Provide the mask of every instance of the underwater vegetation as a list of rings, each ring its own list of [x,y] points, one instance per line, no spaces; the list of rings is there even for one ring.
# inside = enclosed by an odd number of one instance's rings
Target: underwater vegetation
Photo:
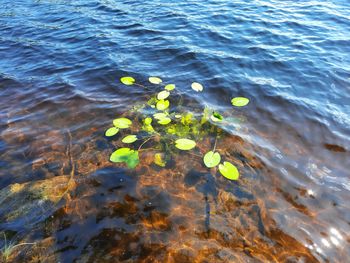
[[[158,151],[154,155],[154,163],[161,167],[165,167],[170,159],[172,154],[181,154],[181,151],[189,151],[195,148],[206,137],[211,136],[215,137],[215,142],[213,148],[202,156],[204,165],[208,168],[212,168],[217,167],[221,175],[230,180],[237,180],[240,174],[236,166],[227,160],[216,148],[217,140],[221,138],[222,130],[216,124],[224,121],[224,117],[218,112],[206,106],[199,114],[181,110],[182,98],[181,94],[177,94],[175,84],[163,84],[163,80],[158,77],[150,77],[149,82],[154,85],[160,86],[162,90],[151,96],[147,102],[140,105],[136,105],[134,109],[139,112],[147,112],[141,118],[137,118],[135,124],[128,116],[113,119],[113,127],[106,129],[105,136],[110,137],[115,136],[120,130],[137,126],[135,134],[130,134],[122,138],[122,143],[129,145],[141,140],[142,142],[138,148],[124,147],[119,148],[110,155],[110,161],[116,163],[125,163],[130,170],[134,168],[140,163],[140,152],[148,149],[143,147],[148,141],[152,140],[156,142],[156,146],[152,145],[152,150],[156,149]],[[235,107],[241,107],[245,106],[249,103],[249,99],[244,97],[233,97],[230,103]],[[121,83],[128,86],[133,85],[148,89],[147,87],[136,82],[135,78],[128,76],[120,78]],[[191,87],[195,92],[203,92],[203,85],[197,82],[193,82]],[[174,101],[170,104],[170,96]]]

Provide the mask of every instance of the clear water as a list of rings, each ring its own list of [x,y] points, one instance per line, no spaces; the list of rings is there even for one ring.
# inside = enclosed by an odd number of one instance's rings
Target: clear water
[[[0,191],[0,245],[28,243],[14,248],[8,260],[16,262],[187,262],[344,262],[350,257],[350,173],[350,2],[345,0],[333,1],[148,1],[14,1],[2,0],[0,14]],[[108,161],[109,155],[120,143],[104,138],[104,132],[110,125],[112,119],[123,114],[136,103],[146,100],[154,91],[121,85],[119,78],[126,75],[134,76],[141,84],[147,85],[148,76],[158,76],[167,82],[177,84],[177,89],[188,102],[187,111],[195,111],[207,104],[227,115],[239,118],[239,125],[225,126],[226,135],[218,144],[218,150],[238,166],[242,176],[238,182],[230,182],[214,171],[209,171],[195,155],[176,155],[171,166],[162,170],[152,164],[152,155],[145,153],[138,168],[132,171]],[[66,193],[61,201],[52,197],[42,200],[28,198],[24,189],[42,189],[46,187],[49,193]],[[250,98],[250,105],[238,110],[232,108],[229,99],[236,95]],[[204,85],[204,93],[196,93],[189,87],[194,80]],[[201,154],[212,147],[210,138],[201,145],[197,153]]]

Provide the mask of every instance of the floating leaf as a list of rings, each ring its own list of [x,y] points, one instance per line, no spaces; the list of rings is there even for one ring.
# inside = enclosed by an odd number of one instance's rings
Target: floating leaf
[[[164,167],[166,166],[166,162],[164,161],[163,154],[161,153],[156,153],[154,156],[154,163],[158,165],[159,166]]]
[[[138,139],[136,135],[129,135],[125,137],[122,139],[123,144],[124,143],[132,143],[136,141]]]
[[[160,112],[161,113],[157,113],[153,114],[153,117],[158,120],[160,120],[167,117],[168,115],[166,113]]]
[[[144,124],[146,125],[150,125],[152,122],[152,118],[148,117],[144,119]]]
[[[129,119],[125,118],[117,118],[119,119],[114,119],[113,121],[113,125],[118,128],[122,129],[129,128],[132,123],[133,122]]]
[[[164,91],[159,92],[157,96],[158,101],[159,100],[163,100],[167,98],[168,96],[169,98],[170,92],[166,90],[162,90]]]
[[[199,92],[203,91],[203,87],[200,83],[194,82],[191,84],[192,89],[198,92]]]
[[[236,97],[232,99],[231,102],[233,106],[240,107],[245,106],[249,103],[249,99],[244,97]]]
[[[216,112],[215,112],[210,116],[212,117],[210,117],[212,121],[217,122],[219,122],[223,120],[223,116],[220,114]]]
[[[196,146],[196,142],[192,140],[188,139],[179,139],[175,141],[175,147],[181,150],[188,150],[192,149]]]
[[[224,163],[219,165],[219,170],[222,175],[226,178],[232,180],[237,180],[239,178],[239,174],[238,169],[234,165],[229,162],[224,162]]]
[[[206,167],[211,168],[216,166],[220,163],[221,159],[221,157],[219,153],[218,152],[208,151],[204,156],[203,160]]]
[[[171,121],[171,119],[167,117],[161,119],[157,122],[162,125],[166,125],[170,123]]]
[[[170,104],[171,103],[167,100],[159,100],[156,105],[156,108],[159,110],[164,110],[168,108]]]
[[[124,162],[126,159],[126,155],[127,157],[130,153],[130,148],[119,148],[119,149],[113,152],[110,157],[110,161],[115,162]]]
[[[144,119],[143,122],[142,130],[143,130],[149,133],[153,133],[155,131],[152,125],[151,126],[152,121],[152,118],[148,117]]]
[[[105,133],[105,136],[109,137],[113,136],[119,132],[119,129],[115,127],[110,127],[112,128],[107,129]]]
[[[169,84],[165,86],[165,89],[169,91],[174,90],[176,86],[173,84]]]
[[[131,150],[130,148],[120,148],[111,154],[110,159],[110,161],[118,163],[121,162],[125,162],[129,168],[135,168],[139,162],[139,160],[138,151]]]
[[[133,77],[125,76],[127,77],[123,77],[119,80],[124,84],[127,85],[133,85],[135,83],[135,79]]]
[[[160,78],[156,77],[149,77],[149,82],[153,84],[158,84],[162,83],[162,80]]]

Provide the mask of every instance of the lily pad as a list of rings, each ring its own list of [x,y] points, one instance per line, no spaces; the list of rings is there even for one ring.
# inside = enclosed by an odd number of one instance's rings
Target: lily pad
[[[164,91],[159,92],[157,96],[158,101],[159,100],[163,100],[167,98],[168,96],[169,98],[170,92],[166,90],[162,90]]]
[[[221,157],[219,153],[218,152],[208,151],[204,156],[203,160],[206,167],[211,168],[216,166],[220,163],[221,159]]]
[[[115,127],[110,127],[112,128],[107,129],[105,133],[105,136],[110,137],[116,135],[119,131],[119,129]]]
[[[156,108],[159,110],[164,110],[168,108],[170,104],[169,100],[159,100],[156,105]]]
[[[233,106],[240,107],[245,106],[249,103],[249,99],[244,97],[236,97],[232,99],[231,102]]]
[[[157,122],[162,125],[166,125],[170,123],[171,121],[171,119],[167,117],[161,119]]]
[[[136,141],[138,139],[136,135],[129,135],[125,137],[122,139],[123,144],[124,143],[132,143]]]
[[[179,139],[175,141],[175,147],[181,150],[189,150],[193,149],[196,145],[196,142],[192,140],[188,139],[184,139],[186,138],[182,139]]]
[[[157,113],[153,114],[153,117],[158,120],[160,120],[166,118],[168,115],[162,112]]]
[[[203,91],[203,87],[200,83],[194,82],[191,84],[192,89],[198,92],[199,92]]]
[[[210,117],[212,121],[217,122],[221,122],[223,120],[223,116],[220,114],[216,112],[215,112],[210,116],[212,117]]]
[[[144,124],[146,125],[150,125],[152,122],[152,118],[148,117],[144,119]]]
[[[165,86],[165,90],[166,90],[170,91],[175,89],[176,85],[175,87],[175,84],[169,84]]]
[[[124,84],[127,85],[133,85],[135,83],[135,79],[133,77],[125,76],[127,77],[123,77],[119,80]]]
[[[114,119],[113,121],[113,125],[118,128],[122,129],[129,128],[132,123],[133,122],[129,119],[125,118],[117,118],[119,119]]]
[[[158,166],[165,167],[166,165],[166,163],[163,157],[163,154],[161,153],[156,153],[154,156],[154,163],[158,165]]]
[[[219,165],[219,170],[222,175],[226,178],[230,180],[237,180],[239,177],[239,173],[238,169],[234,165],[229,162],[224,162],[224,163]]]
[[[158,84],[162,83],[162,80],[160,78],[156,77],[149,77],[149,82],[153,84]]]
[[[121,162],[125,162],[129,168],[133,169],[134,168],[138,165],[139,161],[138,151],[132,150],[129,148],[120,148],[111,154],[110,159],[110,161],[118,163]]]

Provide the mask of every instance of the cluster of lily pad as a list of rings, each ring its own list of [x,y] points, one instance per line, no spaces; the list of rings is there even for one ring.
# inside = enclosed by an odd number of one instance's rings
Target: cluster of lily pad
[[[193,137],[200,138],[209,133],[203,127],[210,117],[211,122],[221,122],[224,118],[221,114],[213,110],[205,108],[203,112],[201,120],[197,120],[192,113],[184,113],[170,112],[170,104],[169,97],[176,87],[175,84],[163,84],[163,81],[158,77],[150,77],[148,82],[163,88],[156,95],[150,98],[146,104],[141,107],[150,107],[153,114],[143,119],[141,130],[148,135],[142,136],[132,134],[124,137],[121,141],[125,144],[131,144],[139,140],[144,140],[137,150],[126,147],[119,148],[111,154],[110,161],[117,163],[124,163],[130,168],[135,168],[140,162],[139,155],[139,151],[144,144],[151,139],[158,137],[158,142],[163,145],[162,149],[168,152],[171,145],[180,150],[187,151],[194,149],[197,144]],[[211,168],[218,167],[220,173],[226,178],[232,180],[237,180],[239,177],[239,172],[236,166],[226,160],[221,163],[222,158],[220,154],[216,149],[216,141],[218,137],[218,128],[214,127],[215,134],[216,138],[214,148],[203,156],[203,162],[206,167]],[[105,135],[111,137],[119,133],[120,130],[129,128],[134,124],[131,120],[124,117],[113,119],[113,126],[106,130]],[[159,152],[154,155],[154,163],[161,167],[165,167],[167,163],[166,153]],[[234,97],[231,101],[232,105],[236,107],[241,107],[249,104],[249,99],[242,97]],[[146,87],[137,83],[133,77],[127,76],[120,79],[123,84],[129,86],[134,85]],[[193,82],[191,87],[195,92],[203,92],[203,85],[197,82]],[[156,120],[156,125],[159,124],[156,128],[151,123]]]

